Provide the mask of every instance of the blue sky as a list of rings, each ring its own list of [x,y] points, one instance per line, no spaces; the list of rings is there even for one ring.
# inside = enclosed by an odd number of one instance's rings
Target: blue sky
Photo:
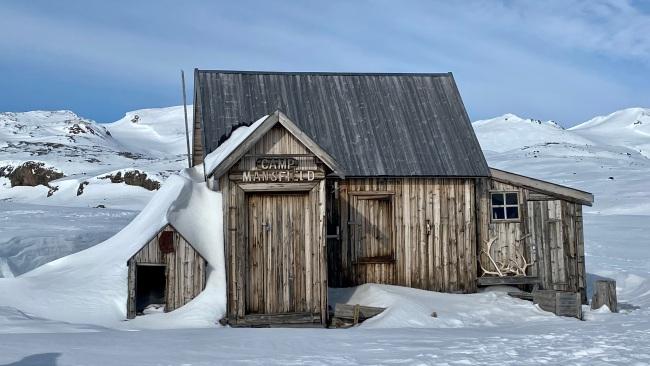
[[[116,121],[128,110],[176,105],[181,102],[179,69],[184,69],[191,78],[193,68],[288,71],[414,72],[453,72],[472,121],[511,112],[522,116],[557,120],[566,127],[618,109],[635,106],[650,107],[650,2],[621,0],[481,1],[226,1],[40,1],[4,0],[0,2],[0,111],[21,111],[37,109],[70,109],[81,115],[102,122]]]

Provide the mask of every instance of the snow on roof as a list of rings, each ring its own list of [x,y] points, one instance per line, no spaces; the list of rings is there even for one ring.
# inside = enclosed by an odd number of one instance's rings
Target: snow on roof
[[[264,115],[249,126],[243,126],[236,129],[226,141],[205,157],[204,162],[206,172],[213,172],[221,162],[225,159],[249,136],[257,129],[268,116],[269,115]]]

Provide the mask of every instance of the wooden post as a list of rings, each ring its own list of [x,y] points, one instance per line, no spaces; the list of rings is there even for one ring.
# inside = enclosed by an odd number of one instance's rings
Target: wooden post
[[[592,299],[591,305],[591,309],[600,309],[603,305],[607,305],[610,311],[615,313],[618,312],[617,304],[616,287],[616,282],[613,280],[599,280],[594,282],[594,293]]]
[[[189,135],[189,130],[187,112],[186,92],[185,83],[184,72],[185,71],[181,70],[182,88],[182,92],[184,112],[185,130],[187,150],[188,168],[192,168],[191,153]]]

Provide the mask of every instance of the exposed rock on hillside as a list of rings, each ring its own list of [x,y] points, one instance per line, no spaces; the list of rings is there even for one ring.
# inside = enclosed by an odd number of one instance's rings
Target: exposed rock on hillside
[[[8,165],[0,167],[0,177],[5,177],[9,179],[11,183],[11,187],[20,186],[35,186],[40,185],[49,186],[49,182],[60,178],[64,177],[64,174],[54,168],[48,167],[43,162],[27,161],[18,166]]]
[[[123,175],[121,171],[119,171],[116,173],[100,177],[100,179],[109,179],[113,183],[124,183],[128,185],[139,186],[151,191],[160,189],[160,182],[156,180],[150,179],[147,174],[138,170],[125,171]]]

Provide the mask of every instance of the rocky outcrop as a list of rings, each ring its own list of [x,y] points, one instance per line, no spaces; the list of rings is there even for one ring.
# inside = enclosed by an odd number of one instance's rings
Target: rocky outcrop
[[[156,180],[150,179],[147,174],[138,170],[131,170],[123,173],[119,171],[116,173],[103,176],[98,179],[109,179],[113,183],[124,183],[128,185],[139,186],[151,191],[160,189],[160,182]]]
[[[11,183],[11,187],[20,186],[35,186],[40,185],[49,186],[49,182],[66,176],[61,172],[52,167],[46,167],[44,162],[27,161],[17,166],[10,165],[0,166],[0,177],[5,177],[9,179]]]

